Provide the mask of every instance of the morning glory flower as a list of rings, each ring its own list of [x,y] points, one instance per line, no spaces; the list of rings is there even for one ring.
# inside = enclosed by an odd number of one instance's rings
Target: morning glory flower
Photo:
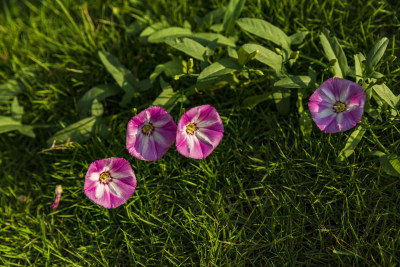
[[[213,150],[217,147],[223,136],[224,129],[222,121],[216,109],[209,105],[201,105],[193,108],[184,113],[180,119],[178,126],[176,137],[176,147],[179,153],[187,157],[198,159],[203,159],[210,155]]]
[[[136,177],[129,162],[122,158],[116,158],[112,157],[110,158],[97,160],[90,165],[85,178],[84,191],[87,197],[96,203],[108,209],[111,208],[115,208],[123,204],[132,196],[135,191],[136,185]]]
[[[176,132],[176,125],[169,113],[164,108],[157,106],[152,106],[132,118],[129,122],[127,127],[126,146],[127,149],[131,155],[141,160],[154,161],[163,157],[175,140]]]
[[[326,133],[333,133],[345,131],[350,129],[360,122],[364,111],[365,95],[362,87],[356,83],[339,78],[330,78],[321,84],[321,85],[311,96],[308,104],[312,117],[312,118],[319,128]]]

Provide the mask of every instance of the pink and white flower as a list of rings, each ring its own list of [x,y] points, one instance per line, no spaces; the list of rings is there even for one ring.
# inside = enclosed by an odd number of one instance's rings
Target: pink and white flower
[[[154,161],[163,157],[175,140],[176,132],[176,125],[169,113],[164,108],[157,106],[152,106],[133,117],[132,117],[127,126],[126,147],[131,155],[141,160]]]
[[[311,96],[308,104],[312,117],[312,118],[319,128],[326,133],[333,133],[345,131],[350,129],[360,122],[364,111],[365,95],[362,87],[356,83],[339,78],[331,78],[322,83],[321,85]]]
[[[115,208],[123,204],[132,196],[135,191],[136,185],[136,177],[129,162],[122,158],[116,158],[112,157],[110,158],[97,160],[90,165],[85,178],[84,191],[87,197],[96,203],[108,209],[111,208]]]
[[[201,105],[193,108],[184,113],[180,119],[178,126],[176,137],[176,147],[179,153],[187,157],[198,159],[203,159],[210,155],[213,150],[218,146],[223,136],[224,129],[222,121],[216,109],[209,105]]]

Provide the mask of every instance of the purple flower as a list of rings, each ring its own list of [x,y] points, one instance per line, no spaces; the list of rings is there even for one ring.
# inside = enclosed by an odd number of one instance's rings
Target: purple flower
[[[186,157],[197,159],[203,159],[210,155],[213,150],[217,147],[223,136],[224,128],[220,117],[216,109],[209,105],[202,105],[191,109],[184,113],[180,119],[178,126],[176,137],[176,145],[178,152]]]
[[[331,78],[322,83],[321,85],[313,94],[310,98],[308,105],[313,119],[319,128],[326,133],[333,133],[345,131],[350,129],[360,122],[364,110],[365,94],[362,87],[356,83],[339,78]]]
[[[84,191],[87,197],[96,203],[108,209],[111,208],[115,208],[126,202],[132,195],[135,191],[136,185],[136,177],[129,162],[122,158],[116,158],[112,157],[112,158],[97,160],[90,165],[85,178]]]
[[[129,122],[127,127],[126,146],[127,149],[131,155],[141,160],[154,161],[163,157],[175,140],[176,132],[176,125],[169,113],[164,108],[156,106],[148,108],[132,118]]]

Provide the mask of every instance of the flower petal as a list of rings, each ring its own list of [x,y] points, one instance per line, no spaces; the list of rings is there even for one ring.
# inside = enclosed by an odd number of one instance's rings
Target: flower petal
[[[99,199],[103,197],[105,190],[105,185],[103,183],[99,183],[96,188],[96,193],[95,195],[97,199]]]

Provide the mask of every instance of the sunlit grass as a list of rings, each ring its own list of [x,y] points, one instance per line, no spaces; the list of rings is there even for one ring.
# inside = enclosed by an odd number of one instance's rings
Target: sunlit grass
[[[120,106],[120,96],[107,99],[104,103],[104,116],[111,131],[107,137],[95,136],[85,142],[46,151],[46,140],[62,127],[80,120],[76,105],[82,95],[96,84],[115,83],[98,58],[98,49],[110,52],[140,79],[147,78],[158,64],[170,60],[169,53],[179,56],[184,55],[162,44],[139,43],[138,36],[128,36],[124,29],[137,19],[156,22],[165,19],[171,25],[182,26],[187,20],[196,31],[204,30],[207,26],[195,27],[194,15],[203,16],[210,10],[227,5],[228,1],[110,1],[43,0],[36,1],[3,1],[0,5],[0,82],[16,76],[24,82],[24,92],[17,97],[24,110],[23,123],[37,125],[35,140],[15,132],[0,134],[0,263],[5,266],[20,265],[36,266],[55,265],[141,265],[146,266],[183,265],[239,266],[256,265],[400,265],[400,208],[399,179],[382,172],[378,159],[367,153],[379,149],[374,140],[367,137],[362,140],[353,155],[341,163],[336,160],[350,132],[326,135],[314,127],[310,138],[304,138],[300,130],[295,105],[289,115],[278,115],[273,102],[265,101],[251,111],[240,107],[245,98],[268,90],[271,83],[266,75],[265,81],[251,81],[233,89],[228,86],[203,91],[190,97],[190,104],[178,104],[171,113],[176,122],[185,109],[206,103],[215,106],[224,122],[225,135],[217,149],[205,161],[183,158],[174,147],[158,162],[137,161],[125,149],[126,124],[133,114],[132,108],[145,109],[162,90],[157,86],[133,100],[128,108]],[[348,55],[369,50],[383,35],[392,39],[385,56],[399,53],[399,4],[386,1],[255,1],[248,0],[241,16],[264,18],[289,34],[307,29],[310,33],[301,49],[300,58],[289,71],[294,74],[305,74],[310,65],[316,70],[318,84],[330,76],[318,37],[324,26],[336,35]],[[131,161],[138,183],[135,194],[122,206],[114,210],[107,210],[91,202],[83,193],[84,177],[90,162],[106,157],[122,157]],[[383,118],[378,132],[382,143],[393,151],[399,151],[399,121]],[[384,60],[379,69],[385,76],[389,86],[399,95],[399,62],[390,63]],[[54,201],[56,184],[64,186],[59,208],[55,212],[49,207]],[[168,81],[177,89],[191,85],[188,80]],[[0,106],[0,115],[10,115],[10,102]],[[249,42],[250,36],[240,32],[238,43]],[[218,58],[227,52],[222,50],[213,57]]]

